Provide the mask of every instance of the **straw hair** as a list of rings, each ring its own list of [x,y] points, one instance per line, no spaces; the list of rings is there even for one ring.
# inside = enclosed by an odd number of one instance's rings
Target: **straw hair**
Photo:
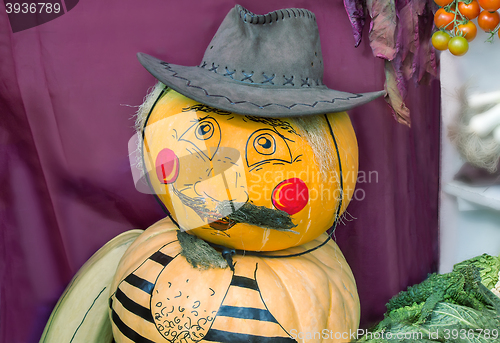
[[[159,96],[166,86],[162,82],[157,82],[155,86],[149,89],[147,94],[144,99],[143,103],[139,106],[138,110],[135,116],[135,128],[137,133],[141,134],[146,121],[147,117],[153,106],[156,100]]]

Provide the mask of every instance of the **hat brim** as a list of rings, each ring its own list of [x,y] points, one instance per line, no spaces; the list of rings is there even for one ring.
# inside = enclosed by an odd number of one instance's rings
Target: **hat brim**
[[[140,62],[156,79],[183,95],[206,105],[235,113],[263,117],[290,117],[320,114],[345,111],[367,103],[385,94],[385,91],[365,93],[350,93],[333,90],[323,86],[296,88],[289,88],[248,83],[243,81],[232,80],[231,78],[197,66],[182,66],[168,63],[143,53],[136,54]]]

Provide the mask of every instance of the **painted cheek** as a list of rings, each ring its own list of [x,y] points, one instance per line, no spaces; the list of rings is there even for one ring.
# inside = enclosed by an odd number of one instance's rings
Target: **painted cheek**
[[[175,153],[170,149],[166,148],[161,150],[157,156],[155,164],[157,176],[158,179],[161,183],[166,184],[173,183],[177,179],[179,172],[179,160]]]
[[[278,184],[273,191],[272,196],[272,202],[275,207],[276,208],[292,215],[300,211],[305,207],[309,200],[309,193],[308,188],[304,181],[298,178],[292,178],[283,181]]]

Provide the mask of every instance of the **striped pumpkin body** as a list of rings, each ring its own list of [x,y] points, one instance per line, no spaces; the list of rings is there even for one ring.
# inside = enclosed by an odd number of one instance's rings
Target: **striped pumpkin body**
[[[110,298],[110,315],[116,342],[232,342],[302,342],[304,338],[315,338],[311,341],[326,342],[345,341],[346,335],[357,330],[359,322],[359,302],[354,279],[350,269],[338,247],[333,241],[314,251],[298,257],[282,258],[269,258],[250,256],[234,256],[235,270],[225,269],[196,270],[181,256],[176,229],[169,219],[164,219],[148,229],[131,245],[120,263],[112,285],[112,294]],[[302,246],[281,251],[274,254],[288,254],[300,252],[320,244],[327,236],[321,236],[316,240]]]

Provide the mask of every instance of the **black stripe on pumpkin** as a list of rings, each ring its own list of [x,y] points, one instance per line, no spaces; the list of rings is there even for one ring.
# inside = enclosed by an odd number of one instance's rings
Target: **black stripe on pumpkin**
[[[116,299],[121,303],[124,308],[142,318],[154,324],[154,321],[150,309],[138,304],[132,300],[122,291],[118,288],[115,295]]]
[[[210,329],[206,336],[202,338],[207,341],[216,342],[246,343],[290,343],[294,342],[297,343],[297,341],[290,337],[269,337],[238,333],[231,332],[213,329]]]
[[[133,274],[129,274],[124,280],[125,281],[131,285],[142,290],[143,291],[149,294],[151,294],[153,290],[154,286],[154,284]]]
[[[253,308],[247,307],[241,307],[222,305],[217,313],[217,316],[231,317],[234,318],[247,319],[270,322],[278,323],[274,317],[268,310],[264,309]]]
[[[246,288],[258,291],[259,289],[256,280],[247,277],[234,275],[233,276],[230,286],[234,286]]]
[[[173,257],[166,255],[159,251],[156,251],[154,254],[149,257],[149,259],[162,265],[165,266],[170,263],[173,259]]]
[[[156,343],[142,336],[135,331],[124,323],[120,318],[117,313],[113,310],[112,311],[112,319],[114,323],[121,333],[128,338],[134,342],[139,343]]]

